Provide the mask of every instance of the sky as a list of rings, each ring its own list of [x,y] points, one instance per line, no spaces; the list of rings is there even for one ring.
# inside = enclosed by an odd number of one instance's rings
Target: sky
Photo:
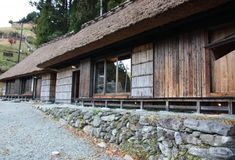
[[[24,17],[29,13],[36,10],[35,7],[30,6],[29,3],[30,0],[0,0],[0,27],[10,27],[9,20],[16,21],[17,21]]]

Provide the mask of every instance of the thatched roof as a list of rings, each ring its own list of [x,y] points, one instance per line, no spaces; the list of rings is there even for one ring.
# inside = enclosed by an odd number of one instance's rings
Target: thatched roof
[[[43,46],[39,48],[19,63],[14,66],[7,71],[1,75],[0,74],[0,79],[1,81],[12,78],[25,76],[28,75],[38,74],[43,72],[45,71],[41,68],[38,68],[37,66],[41,60],[47,60],[52,52],[49,52],[49,50],[56,50],[58,47],[63,45],[64,41],[65,41],[69,38],[66,36],[62,36],[59,41],[54,41],[51,43]]]
[[[189,16],[216,7],[228,1],[226,0],[157,0],[134,0],[123,5],[122,4],[122,9],[118,8],[101,17],[97,18],[93,21],[85,24],[83,29],[77,33],[71,36],[55,41],[49,43],[36,50],[34,53],[18,64],[0,76],[0,80],[16,76],[35,72],[36,71],[42,71],[37,66],[44,68],[61,62],[68,59],[75,57],[117,42],[157,27]]]

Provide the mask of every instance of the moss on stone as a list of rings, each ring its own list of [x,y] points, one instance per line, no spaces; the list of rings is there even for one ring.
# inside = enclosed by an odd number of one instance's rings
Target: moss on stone
[[[135,143],[126,142],[121,144],[121,149],[125,152],[126,152],[131,155],[139,158],[140,159],[147,159],[147,158],[149,155],[145,152],[145,148],[141,145],[133,144]]]
[[[93,109],[93,111],[92,111],[94,115],[98,115],[99,113],[104,112],[102,110],[98,109]]]
[[[191,160],[201,160],[202,158],[189,154],[187,150],[183,151],[180,151],[175,158],[172,158],[172,160],[177,160],[181,158],[179,157],[184,157],[184,159]]]
[[[149,124],[154,125],[159,121],[159,117],[155,115],[148,115],[150,116],[146,117],[146,120]]]

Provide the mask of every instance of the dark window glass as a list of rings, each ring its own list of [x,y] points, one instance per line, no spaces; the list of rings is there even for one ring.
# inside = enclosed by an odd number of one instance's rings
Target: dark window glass
[[[130,55],[125,56],[119,57],[118,66],[118,78],[117,91],[120,92],[130,92],[131,72],[131,59]]]
[[[96,66],[95,79],[95,93],[103,93],[104,89],[104,63],[103,61],[101,62],[96,63],[96,64],[95,68]]]
[[[10,81],[8,82],[7,83],[7,88],[6,91],[7,89],[7,94],[14,94],[15,92],[15,81]]]
[[[113,58],[108,58],[106,61],[106,93],[115,93],[116,91],[116,77],[117,61],[117,57],[111,57]]]
[[[31,91],[32,79],[30,78],[25,78],[21,80],[21,94],[24,94],[32,92]]]

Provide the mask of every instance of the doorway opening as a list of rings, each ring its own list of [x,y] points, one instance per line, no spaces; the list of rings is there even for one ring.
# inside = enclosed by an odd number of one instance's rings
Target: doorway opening
[[[77,101],[75,100],[79,98],[79,89],[80,75],[80,71],[77,71],[73,72],[73,77],[72,81],[73,79],[72,84],[72,102],[73,102]]]

